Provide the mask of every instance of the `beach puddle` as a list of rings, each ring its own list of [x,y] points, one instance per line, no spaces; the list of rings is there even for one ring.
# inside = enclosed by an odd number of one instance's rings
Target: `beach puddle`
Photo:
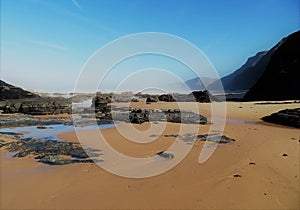
[[[239,119],[229,118],[225,118],[214,116],[216,117],[211,117],[210,120],[223,121],[229,122],[232,123],[247,124],[255,124],[259,122],[260,121],[252,120],[247,120]]]

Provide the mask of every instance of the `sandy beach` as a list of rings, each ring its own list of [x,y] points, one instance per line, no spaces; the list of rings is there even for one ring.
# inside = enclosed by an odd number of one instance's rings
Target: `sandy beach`
[[[50,166],[37,162],[30,158],[10,158],[6,150],[1,149],[1,209],[300,209],[299,177],[300,133],[299,129],[262,122],[260,118],[282,109],[299,107],[299,104],[282,104],[260,105],[249,102],[227,102],[227,120],[223,134],[237,141],[229,144],[219,145],[211,157],[203,164],[198,164],[198,158],[204,142],[196,141],[188,155],[174,168],[163,174],[148,178],[137,179],[121,177],[110,173],[101,168],[95,163],[80,163],[58,166]],[[168,149],[175,141],[175,137],[163,135],[177,134],[180,124],[172,123],[164,123],[166,127],[162,135],[152,142],[144,144],[131,142],[121,135],[116,128],[109,128],[102,131],[108,143],[119,152],[132,157],[151,157],[160,151]],[[177,104],[160,102],[148,105],[141,103],[131,103],[132,107],[137,107],[153,109],[158,108],[174,108]],[[65,141],[78,142],[75,132],[61,134],[57,136]],[[210,117],[210,104],[199,104],[200,114]],[[97,131],[80,131],[82,135],[89,139],[94,139]],[[211,125],[201,125],[198,134],[207,134]],[[140,125],[134,125],[137,130],[144,131],[151,126],[147,123]],[[126,130],[129,125],[125,123],[121,123],[117,126]],[[189,104],[184,105],[188,110]]]

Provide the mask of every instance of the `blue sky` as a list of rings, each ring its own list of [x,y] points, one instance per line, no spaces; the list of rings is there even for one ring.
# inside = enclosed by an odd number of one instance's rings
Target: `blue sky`
[[[21,86],[27,89],[54,91],[73,89],[76,79],[87,59],[96,51],[108,43],[123,36],[143,32],[160,32],[173,34],[189,41],[202,50],[211,61],[221,77],[237,69],[251,56],[262,50],[268,50],[284,37],[300,28],[299,0],[238,0],[232,1],[218,0],[196,1],[182,0],[111,0],[107,1],[97,0],[1,0],[1,79]],[[175,71],[184,79],[191,79],[194,75],[178,67]]]

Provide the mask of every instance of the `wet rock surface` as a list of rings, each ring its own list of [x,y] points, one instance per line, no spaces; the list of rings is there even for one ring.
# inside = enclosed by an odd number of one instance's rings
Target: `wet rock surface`
[[[295,108],[297,109],[288,109],[282,110],[280,111],[264,117],[262,119],[263,121],[278,124],[292,127],[299,128],[300,128],[300,108]]]
[[[177,123],[198,124],[207,124],[207,118],[199,114],[198,114],[191,112],[185,111],[181,111],[176,109],[162,110],[150,110],[134,109],[128,112],[119,112],[113,113],[110,115],[103,115],[100,119],[112,120],[119,121],[130,122],[134,124],[141,124],[145,122],[170,122]]]
[[[46,115],[61,114],[65,113],[70,114],[72,113],[72,103],[70,99],[68,99],[60,97],[39,97],[37,98],[24,99],[20,99],[8,100],[0,101],[0,111],[5,114],[18,113],[28,114],[33,115]]]
[[[32,125],[42,126],[54,124],[72,124],[72,120],[70,116],[61,117],[41,118],[35,116],[22,114],[13,114],[9,115],[5,114],[0,114],[0,127],[10,127],[29,126],[34,126]]]
[[[29,156],[33,157],[41,162],[48,164],[52,164],[57,165],[73,163],[84,162],[93,162],[92,157],[97,157],[100,155],[98,150],[95,150],[91,148],[87,148],[83,149],[79,143],[66,142],[60,141],[49,140],[39,139],[23,139],[21,134],[3,133],[0,136],[1,137],[8,137],[14,139],[14,141],[6,142],[1,139],[0,146],[9,151],[14,153],[13,157],[22,157]]]
[[[230,143],[235,141],[235,139],[230,138],[224,135],[210,134],[202,134],[204,135],[199,135],[196,137],[202,141],[210,141],[223,144]]]
[[[173,159],[174,157],[174,155],[165,151],[163,151],[156,153],[158,156],[168,159]]]

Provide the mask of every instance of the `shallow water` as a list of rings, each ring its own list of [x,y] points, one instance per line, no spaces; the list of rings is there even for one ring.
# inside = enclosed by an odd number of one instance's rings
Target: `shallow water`
[[[21,133],[23,134],[23,138],[34,138],[38,139],[57,140],[62,140],[55,137],[58,135],[62,133],[75,131],[75,129],[73,125],[56,124],[54,125],[50,125],[46,126],[46,129],[40,129],[35,126],[16,127],[12,128],[4,128],[0,129],[0,132],[10,132]],[[84,130],[99,129],[110,128],[116,126],[113,124],[104,124],[100,125],[93,125],[81,127],[76,127],[76,130]]]
[[[216,117],[211,117],[211,119],[218,121],[224,121],[234,123],[247,124],[251,123],[249,124],[253,124],[254,123],[255,124],[259,121],[249,120],[238,119],[230,118],[225,118],[214,116]]]

